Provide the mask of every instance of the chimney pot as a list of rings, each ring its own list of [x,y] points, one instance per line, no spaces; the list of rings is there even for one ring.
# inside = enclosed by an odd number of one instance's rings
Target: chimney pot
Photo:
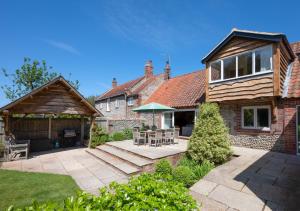
[[[167,61],[164,69],[164,80],[169,80],[170,78],[171,68],[169,62],[170,61]]]
[[[145,67],[145,77],[148,78],[153,76],[153,67],[152,60],[148,60],[146,63],[144,69]]]
[[[112,83],[112,88],[118,87],[117,86],[117,82],[116,78],[113,78]]]

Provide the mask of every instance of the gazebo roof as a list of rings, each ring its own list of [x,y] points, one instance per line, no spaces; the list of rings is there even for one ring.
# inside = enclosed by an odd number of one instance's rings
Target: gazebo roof
[[[61,76],[60,76],[25,95],[14,101],[0,108],[0,114],[6,113],[15,114],[73,114],[91,116],[89,115],[98,116],[102,116],[101,112],[99,111],[93,106],[71,85]]]

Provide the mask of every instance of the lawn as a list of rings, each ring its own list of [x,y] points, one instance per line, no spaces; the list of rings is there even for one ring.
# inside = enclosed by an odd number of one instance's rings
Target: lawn
[[[33,173],[16,171],[6,170],[0,170],[0,210],[4,210],[13,203],[17,207],[22,207],[31,204],[33,199],[37,200],[39,202],[44,202],[49,201],[53,202],[62,203],[64,199],[68,196],[74,195],[79,188],[73,179],[69,176],[52,174],[38,173]]]

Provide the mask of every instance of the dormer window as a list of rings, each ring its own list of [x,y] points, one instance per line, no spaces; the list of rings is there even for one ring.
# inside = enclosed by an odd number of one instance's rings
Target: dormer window
[[[268,46],[260,48],[254,50],[245,52],[240,54],[215,61],[210,64],[210,82],[216,82],[229,80],[234,79],[242,78],[248,76],[260,74],[272,71],[272,46]]]

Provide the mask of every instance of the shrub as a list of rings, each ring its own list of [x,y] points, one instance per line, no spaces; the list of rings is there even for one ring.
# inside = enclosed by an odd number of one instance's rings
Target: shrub
[[[195,176],[196,180],[198,180],[202,178],[207,174],[214,168],[214,166],[211,162],[207,161],[204,161],[201,165],[197,165],[193,168],[193,172]]]
[[[160,160],[157,164],[156,162],[155,168],[155,172],[160,174],[163,175],[171,175],[172,173],[172,167],[169,161],[165,159]]]
[[[93,124],[92,132],[91,143],[91,147],[94,148],[98,146],[99,145],[103,144],[107,141],[108,137],[108,135],[103,128],[99,127],[96,123],[94,126]]]
[[[227,160],[232,154],[230,147],[230,143],[229,138],[228,129],[225,125],[223,120],[219,112],[219,108],[217,104],[211,103],[205,103],[200,106],[199,116],[197,120],[191,137],[189,143],[188,150],[188,154],[195,162],[201,163],[206,160],[207,160],[215,164],[220,164]]]
[[[198,209],[196,202],[188,193],[188,189],[181,184],[168,178],[161,178],[161,176],[157,174],[143,174],[138,177],[132,177],[128,183],[129,184],[118,184],[114,182],[110,184],[109,188],[107,187],[100,189],[100,196],[95,196],[85,193],[80,193],[75,197],[70,197],[65,200],[62,208],[57,205],[50,204],[39,204],[35,203],[31,206],[23,209],[24,210],[46,210],[44,211],[53,210],[186,210],[186,211]],[[15,210],[12,207],[11,210]]]
[[[133,138],[133,131],[131,129],[127,128],[125,128],[122,132],[124,135],[126,140],[134,139]]]
[[[112,134],[111,139],[114,141],[121,141],[126,139],[124,134],[121,132],[116,132]]]
[[[189,187],[194,184],[196,178],[194,172],[193,174],[193,170],[186,166],[177,166],[173,171],[173,177],[174,181],[180,182],[181,183],[185,185],[183,186]]]

